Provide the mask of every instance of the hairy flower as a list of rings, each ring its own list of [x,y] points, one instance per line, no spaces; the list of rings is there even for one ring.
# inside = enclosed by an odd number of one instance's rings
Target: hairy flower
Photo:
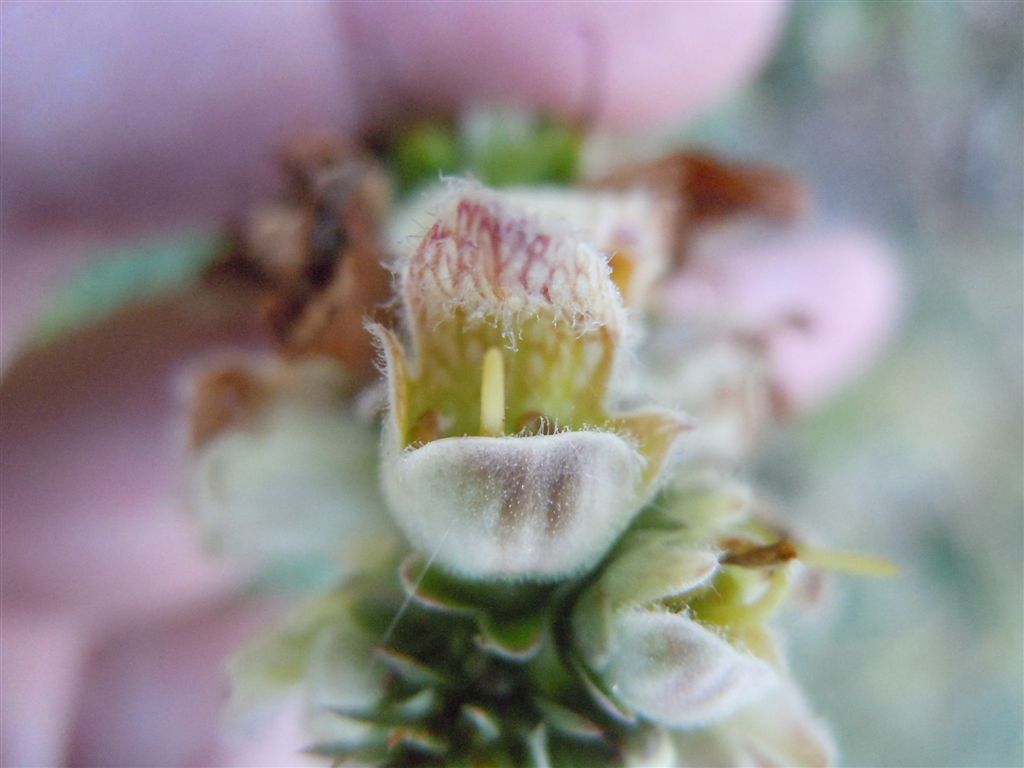
[[[716,724],[789,687],[776,643],[765,622],[785,597],[796,548],[786,541],[767,543],[759,524],[750,518],[742,496],[723,490],[693,493],[667,502],[663,509],[641,521],[624,539],[605,568],[579,601],[573,616],[574,640],[585,662],[609,697],[626,709],[671,729],[687,731]]]
[[[376,481],[377,430],[351,414],[349,381],[334,361],[323,358],[304,362],[274,362],[259,365],[237,361],[207,370],[195,387],[191,431],[191,456],[187,486],[188,496],[209,547],[236,557],[259,560],[327,558],[347,573],[374,562],[393,548],[396,537]]]
[[[502,199],[525,215],[541,219],[608,255],[613,280],[629,310],[642,309],[651,297],[654,285],[669,272],[678,204],[643,188],[619,190],[580,189],[556,186],[512,187],[502,191]],[[447,185],[438,185],[428,189],[397,212],[389,233],[394,246],[400,251],[417,242],[423,234],[423,221],[433,219],[451,193]]]
[[[396,519],[414,546],[451,570],[468,577],[549,579],[577,572],[597,561],[655,491],[662,469],[687,422],[679,415],[656,408],[619,414],[608,409],[609,389],[626,323],[626,312],[604,256],[565,229],[525,214],[494,193],[474,186],[456,186],[437,207],[437,219],[412,254],[400,264],[400,297],[409,339],[406,347],[391,331],[377,327],[389,383],[389,411],[384,431],[383,487]]]

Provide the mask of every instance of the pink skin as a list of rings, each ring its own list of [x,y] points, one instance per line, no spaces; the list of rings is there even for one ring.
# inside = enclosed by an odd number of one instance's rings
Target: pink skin
[[[782,23],[784,5],[772,0],[746,3],[617,4],[435,3],[147,3],[3,4],[2,206],[4,226],[3,359],[25,330],[42,292],[66,279],[88,256],[89,250],[50,252],[48,240],[122,238],[130,234],[222,224],[226,214],[265,194],[275,182],[272,157],[282,138],[310,129],[353,130],[362,124],[465,103],[500,100],[576,115],[586,108],[591,79],[598,86],[600,117],[609,126],[640,128],[693,114],[751,75],[766,55]]]
[[[503,100],[577,115],[586,97],[588,38],[601,60],[601,119],[608,125],[637,130],[694,114],[753,73],[779,31],[784,9],[779,2],[690,3],[667,5],[561,4],[180,4],[2,4],[3,195],[2,355],[9,363],[43,296],[85,263],[93,246],[213,224],[270,190],[272,150],[282,138],[304,128],[352,129],[367,122],[479,100]],[[227,608],[241,581],[238,571],[202,559],[194,549],[194,534],[175,500],[181,473],[174,427],[180,417],[173,388],[184,362],[206,350],[248,337],[248,325],[227,309],[164,306],[139,309],[13,363],[0,387],[3,599],[3,764],[249,764],[255,755],[287,755],[278,743],[227,744],[217,732],[221,659],[257,622],[260,608]],[[757,274],[778,293],[810,302],[819,290],[790,257],[768,255],[759,272],[721,270],[727,301],[755,301],[761,289],[743,275]],[[780,353],[779,363],[810,381],[823,347],[808,343]],[[877,318],[846,314],[841,323],[863,326],[858,356],[880,330]],[[819,340],[841,359],[846,338],[837,332]],[[293,732],[265,730],[294,747]],[[819,397],[842,373],[812,387]],[[851,246],[847,262],[857,265],[857,247]]]
[[[684,272],[666,286],[662,297],[668,312],[681,319],[694,314],[734,317],[744,327],[766,335],[774,382],[788,412],[802,412],[815,408],[864,371],[877,354],[898,321],[901,283],[888,249],[876,239],[855,231],[830,230],[782,234],[698,249]]]

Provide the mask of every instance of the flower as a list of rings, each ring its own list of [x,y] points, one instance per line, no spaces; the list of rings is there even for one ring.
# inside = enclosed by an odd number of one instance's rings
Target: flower
[[[204,371],[195,388],[191,423],[191,453],[186,490],[208,548],[233,557],[258,562],[323,562],[342,574],[358,571],[385,558],[395,548],[397,536],[386,510],[376,478],[377,429],[353,415],[349,380],[334,360],[321,358],[303,361],[239,362],[224,363]]]
[[[595,676],[595,683],[618,707],[678,732],[687,732],[719,724],[794,687],[787,679],[778,647],[765,621],[785,598],[797,547],[787,540],[771,541],[763,524],[751,517],[744,493],[735,489],[710,487],[671,491],[661,509],[645,515],[626,536],[600,574],[577,603],[572,620],[574,641],[587,669]],[[828,754],[827,737],[804,707],[805,733],[822,735],[808,750]]]
[[[526,214],[495,193],[473,185],[456,185],[438,206],[437,218],[413,253],[399,265],[399,289],[409,345],[388,329],[376,326],[388,382],[388,414],[384,428],[382,468],[384,492],[396,520],[416,548],[446,568],[471,578],[548,580],[578,572],[597,562],[657,488],[661,472],[688,423],[682,415],[654,407],[620,414],[608,409],[609,391],[628,320],[604,255],[563,228]]]

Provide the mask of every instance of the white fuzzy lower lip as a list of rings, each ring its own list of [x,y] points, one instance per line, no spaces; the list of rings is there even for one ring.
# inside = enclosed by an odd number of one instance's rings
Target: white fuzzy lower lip
[[[414,545],[450,570],[472,578],[503,578],[554,579],[578,572],[596,563],[642,505],[644,459],[627,440],[611,432],[578,431],[525,437],[450,437],[433,441],[415,449],[400,449],[385,437],[384,489],[398,522]]]

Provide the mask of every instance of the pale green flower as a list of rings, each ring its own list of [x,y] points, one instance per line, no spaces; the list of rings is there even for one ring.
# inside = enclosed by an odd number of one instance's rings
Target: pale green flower
[[[721,570],[716,553],[688,548],[686,542],[668,534],[631,549],[615,559],[577,607],[574,623],[576,641],[588,666],[599,676],[608,691],[633,711],[671,728],[693,728],[713,723],[757,699],[778,683],[778,675],[769,662],[732,644],[716,627],[704,624],[686,601],[693,595],[712,596],[721,583]]]
[[[437,219],[412,254],[399,264],[400,295],[409,342],[407,347],[390,331],[377,327],[388,378],[389,410],[384,428],[383,487],[396,520],[415,547],[450,570],[473,578],[550,579],[578,572],[596,563],[658,487],[661,472],[687,422],[680,415],[657,408],[618,414],[608,407],[609,391],[626,322],[626,312],[604,256],[560,227],[526,215],[492,191],[461,184],[437,205]]]
[[[807,549],[755,515],[751,493],[731,477],[772,415],[762,351],[736,334],[727,320],[672,330],[651,299],[669,264],[672,211],[647,192],[521,189],[499,194],[473,184],[456,183],[428,193],[392,227],[405,255],[396,260],[395,327],[372,326],[387,381],[359,392],[331,360],[232,366],[209,372],[196,397],[188,491],[209,543],[234,555],[265,559],[328,556],[340,564],[337,588],[303,605],[274,631],[250,643],[232,661],[233,713],[243,716],[289,691],[304,696],[312,752],[340,761],[386,765],[828,765],[836,760],[832,741],[793,683],[769,622],[802,564],[878,571],[871,559]],[[621,402],[685,404],[701,417],[697,429],[678,411],[653,406],[628,410]],[[387,404],[379,430],[362,411],[382,398]]]
[[[336,363],[326,359],[302,362],[236,363],[214,368],[199,383],[194,403],[193,435],[186,490],[208,547],[237,558],[261,562],[317,556],[331,560],[342,573],[351,572],[378,561],[396,548],[398,538],[383,501],[376,476],[379,432],[372,423],[359,420],[352,411],[350,384]]]

